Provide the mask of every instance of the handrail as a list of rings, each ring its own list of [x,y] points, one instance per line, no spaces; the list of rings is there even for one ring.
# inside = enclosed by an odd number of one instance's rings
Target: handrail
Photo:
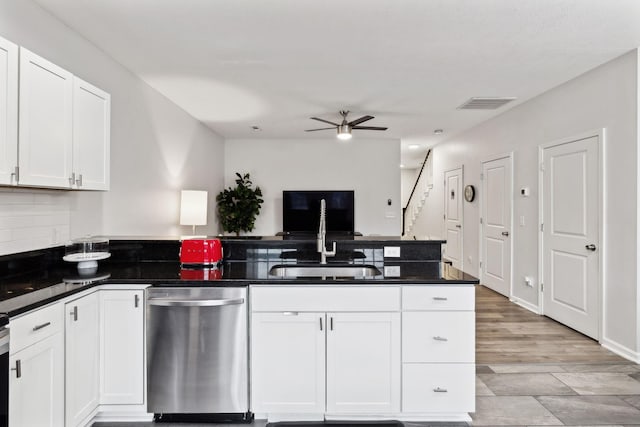
[[[426,155],[419,172],[405,207],[403,207],[402,226],[402,235],[406,234],[405,233],[406,219],[406,211],[410,204],[413,196],[417,187],[426,164],[432,150],[430,148]]]

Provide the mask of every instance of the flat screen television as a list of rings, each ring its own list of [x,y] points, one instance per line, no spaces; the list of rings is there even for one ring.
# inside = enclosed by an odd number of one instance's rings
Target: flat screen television
[[[326,221],[327,233],[335,233],[354,234],[354,191],[283,191],[283,232],[288,233],[308,233],[317,234],[319,225],[320,200],[325,198],[326,206]]]

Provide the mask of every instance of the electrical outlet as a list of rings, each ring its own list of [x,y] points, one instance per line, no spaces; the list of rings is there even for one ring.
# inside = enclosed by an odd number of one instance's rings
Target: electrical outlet
[[[389,247],[385,246],[384,249],[384,257],[386,258],[395,257],[399,258],[400,256],[400,247],[395,246],[393,247]]]
[[[384,266],[384,276],[387,277],[400,277],[400,266]]]

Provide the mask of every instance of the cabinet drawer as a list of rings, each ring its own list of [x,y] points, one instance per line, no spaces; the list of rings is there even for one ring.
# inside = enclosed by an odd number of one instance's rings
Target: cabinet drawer
[[[473,363],[475,359],[475,312],[463,311],[465,312],[403,312],[402,317],[402,346],[403,362],[435,362],[458,363]]]
[[[64,315],[63,306],[60,302],[34,311],[10,320],[11,339],[10,340],[10,353],[12,354],[47,337],[63,330]]]
[[[400,287],[386,286],[316,286],[312,285],[298,286],[259,286],[251,286],[251,311],[315,311],[319,312],[332,311],[400,311]]]
[[[475,364],[403,364],[403,393],[402,412],[428,413],[433,412],[443,413],[456,412],[475,412]]]
[[[453,285],[455,286],[404,286],[402,289],[402,310],[439,310],[452,311],[456,310],[465,311],[473,311],[475,308],[475,290],[473,286]]]

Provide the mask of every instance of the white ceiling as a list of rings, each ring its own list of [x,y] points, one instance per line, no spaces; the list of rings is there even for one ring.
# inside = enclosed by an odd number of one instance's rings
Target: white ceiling
[[[365,125],[390,127],[386,132],[358,131],[354,137],[396,138],[402,140],[403,162],[415,167],[428,147],[485,120],[628,51],[640,46],[640,0],[90,0],[36,0],[39,4],[212,129],[227,138],[327,138],[332,131],[305,133],[304,129],[325,127],[309,119],[312,115],[338,122],[338,109],[351,109],[350,120],[368,113],[376,117]],[[469,98],[479,96],[514,96],[518,100],[494,111],[463,111],[455,109]],[[418,150],[408,150],[408,144],[421,144]],[[435,128],[445,129],[443,135],[433,135]],[[251,130],[254,125],[263,129],[258,133]]]

